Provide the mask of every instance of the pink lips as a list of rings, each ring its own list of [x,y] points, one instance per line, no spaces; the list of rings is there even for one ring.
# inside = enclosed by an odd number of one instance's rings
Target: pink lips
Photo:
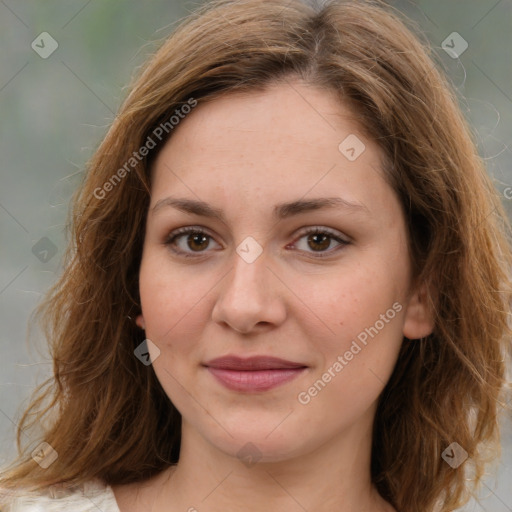
[[[213,376],[226,387],[230,390],[251,392],[258,391],[265,391],[271,389],[291,380],[301,374],[307,367],[306,365],[268,356],[255,356],[248,358],[242,358],[235,356],[227,356],[211,360],[204,364]]]

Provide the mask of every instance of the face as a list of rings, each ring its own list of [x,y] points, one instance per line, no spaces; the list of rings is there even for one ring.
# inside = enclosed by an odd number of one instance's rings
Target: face
[[[235,456],[248,441],[257,447],[263,460],[276,461],[302,455],[372,424],[377,398],[391,375],[404,335],[414,340],[432,331],[420,294],[409,288],[411,277],[404,218],[396,195],[383,178],[380,148],[361,133],[349,111],[330,93],[295,80],[292,85],[276,83],[264,92],[231,95],[197,106],[175,130],[155,162],[140,276],[142,315],[138,318],[149,340],[154,370],[168,396],[183,416],[183,432],[226,454]]]

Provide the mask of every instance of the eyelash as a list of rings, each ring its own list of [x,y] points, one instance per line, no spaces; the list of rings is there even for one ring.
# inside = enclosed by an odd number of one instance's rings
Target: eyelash
[[[193,227],[187,227],[183,228],[180,228],[170,233],[163,244],[169,246],[172,251],[177,254],[187,258],[197,258],[207,251],[200,251],[193,255],[185,251],[175,249],[171,247],[175,242],[178,239],[184,235],[205,235],[211,239],[214,239],[210,234],[201,228]],[[304,237],[309,235],[320,234],[328,235],[330,239],[334,240],[340,244],[336,249],[317,253],[313,252],[307,254],[314,254],[313,258],[324,258],[329,256],[333,253],[350,244],[350,242],[341,238],[337,233],[327,228],[315,227],[301,232],[298,236],[297,241]]]

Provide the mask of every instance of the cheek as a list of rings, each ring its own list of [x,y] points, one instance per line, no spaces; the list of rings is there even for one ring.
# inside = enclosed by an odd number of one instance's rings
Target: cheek
[[[325,293],[325,286],[323,296],[317,293],[318,301],[311,307],[322,312],[322,316],[329,320],[329,324],[334,332],[340,335],[342,339],[353,338],[380,320],[381,315],[385,315],[385,320],[391,320],[386,326],[399,323],[401,317],[398,306],[392,307],[395,302],[401,303],[403,299],[400,290],[400,276],[385,272],[383,268],[361,264],[349,272],[341,274],[337,280],[330,279],[327,285],[329,292]],[[315,297],[315,293],[311,293],[309,297]],[[379,322],[378,328],[382,327]]]
[[[142,309],[146,327],[146,336],[159,346],[160,350],[167,350],[168,347],[189,346],[185,341],[193,339],[193,329],[199,329],[203,325],[202,314],[205,296],[212,285],[198,277],[190,276],[188,272],[173,271],[167,270],[170,266],[163,256],[149,254],[144,256],[141,266],[139,278],[139,285]]]
[[[164,255],[149,251],[144,255],[141,265],[139,277],[139,285],[143,316],[145,321],[145,335],[159,348],[160,354],[153,362],[153,368],[158,379],[168,396],[180,412],[188,409],[190,400],[190,396],[182,383],[188,382],[188,374],[195,364],[199,364],[195,340],[200,339],[200,333],[204,330],[205,314],[205,295],[212,286],[190,273],[173,270]]]
[[[336,430],[341,424],[348,425],[356,418],[366,413],[375,403],[390,377],[394,367],[402,341],[402,330],[404,309],[394,292],[394,286],[385,280],[377,281],[375,274],[367,273],[368,279],[363,287],[364,277],[354,274],[346,281],[347,287],[343,290],[331,295],[332,303],[324,303],[325,309],[338,324],[334,329],[336,336],[308,337],[311,341],[315,340],[319,363],[314,372],[301,389],[296,399],[307,412],[308,418],[322,417],[324,428]]]
[[[389,272],[389,267],[375,261],[370,264],[362,260],[359,265],[352,267],[351,272],[340,274],[335,286],[330,280],[327,293],[312,293],[309,296],[317,299],[315,303],[310,302],[312,310],[318,313],[331,328],[331,334],[315,338],[311,332],[309,338],[315,340],[318,353],[322,354],[316,378],[330,369],[330,375],[335,374],[336,379],[326,375],[325,379],[337,383],[328,387],[342,389],[345,395],[348,389],[355,396],[368,390],[366,384],[370,384],[369,393],[378,393],[383,386],[379,379],[386,382],[393,369],[403,338],[402,334],[405,312],[401,291],[406,277],[399,269],[398,261],[393,273]]]

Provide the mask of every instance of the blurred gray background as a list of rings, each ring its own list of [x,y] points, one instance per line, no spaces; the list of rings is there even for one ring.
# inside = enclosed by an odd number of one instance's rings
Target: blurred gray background
[[[50,375],[51,367],[40,333],[36,330],[27,345],[27,326],[30,313],[60,272],[60,260],[66,244],[65,226],[70,196],[80,180],[83,166],[103,137],[127,91],[126,87],[135,70],[189,11],[202,2],[175,0],[134,1],[122,0],[0,0],[0,158],[0,326],[1,370],[0,377],[0,466],[15,456],[15,426],[34,386]],[[431,1],[389,1],[417,23],[416,32],[434,47],[437,61],[457,89],[462,109],[474,128],[480,153],[485,159],[508,214],[512,216],[512,176],[512,0],[435,0]],[[497,475],[489,475],[482,487],[480,502],[472,501],[464,510],[501,512],[512,511],[512,423],[503,419],[503,459],[499,461]]]

